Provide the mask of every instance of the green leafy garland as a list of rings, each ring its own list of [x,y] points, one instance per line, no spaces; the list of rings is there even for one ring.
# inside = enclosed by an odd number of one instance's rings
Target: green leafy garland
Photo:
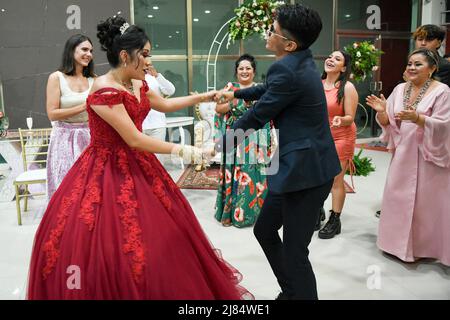
[[[349,77],[356,82],[361,82],[365,80],[367,76],[371,76],[372,72],[378,70],[378,59],[384,52],[378,49],[369,41],[365,41],[361,42],[356,42],[351,45],[344,47],[344,51],[350,55],[352,59],[352,73]]]
[[[363,150],[363,148],[362,147],[358,153],[358,154],[354,155],[353,160],[353,162],[355,166],[355,171],[354,175],[357,176],[368,176],[370,173],[375,171],[375,167],[372,163],[372,158],[365,157],[361,157],[361,154]],[[346,174],[350,174],[349,170],[347,170]]]
[[[276,8],[285,3],[282,1],[258,0],[249,0],[234,10],[236,15],[234,19],[230,21],[228,31],[229,33],[227,47],[228,48],[231,42],[238,40],[245,39],[255,33],[258,33],[264,36],[265,32],[273,22]]]

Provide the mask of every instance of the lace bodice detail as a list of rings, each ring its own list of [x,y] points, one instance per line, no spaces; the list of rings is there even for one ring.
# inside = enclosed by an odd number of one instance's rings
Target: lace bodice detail
[[[147,84],[144,80],[140,92],[140,101],[133,95],[126,91],[116,89],[111,87],[103,88],[89,95],[87,99],[87,109],[89,116],[89,124],[91,136],[91,144],[105,146],[121,146],[125,143],[116,130],[112,127],[92,110],[89,106],[94,105],[105,105],[111,107],[115,105],[122,104],[124,105],[130,117],[139,131],[142,131],[142,123],[150,110],[150,102],[146,94],[149,89]]]

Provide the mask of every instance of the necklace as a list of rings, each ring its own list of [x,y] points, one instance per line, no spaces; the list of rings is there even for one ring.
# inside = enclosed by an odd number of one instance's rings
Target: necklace
[[[430,86],[432,81],[431,79],[428,79],[421,88],[417,97],[413,103],[410,103],[410,100],[412,88],[412,83],[408,81],[407,88],[403,100],[403,106],[404,110],[412,110],[410,109],[416,110],[417,106],[421,101],[426,92]]]
[[[132,81],[131,80],[129,85],[124,82],[122,82],[122,84],[130,93],[134,95],[134,89]]]
[[[130,84],[128,84],[125,82],[121,80],[113,73],[112,74],[112,75],[115,81],[122,85],[127,91],[134,95],[134,90],[133,83],[130,79]]]

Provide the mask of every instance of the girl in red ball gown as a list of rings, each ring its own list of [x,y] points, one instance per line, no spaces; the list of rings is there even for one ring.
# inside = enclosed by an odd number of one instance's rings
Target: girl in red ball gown
[[[186,97],[163,99],[149,89],[144,80],[149,63],[145,58],[150,55],[151,45],[144,31],[135,25],[129,26],[122,17],[114,17],[98,24],[98,38],[112,68],[108,73],[96,79],[87,101],[91,142],[68,173],[51,200],[36,234],[31,261],[28,288],[28,299],[228,299],[254,298],[249,292],[238,285],[241,275],[221,258],[219,252],[213,248],[200,226],[188,202],[153,153],[176,154],[185,158],[202,158],[202,151],[190,146],[184,147],[150,138],[142,133],[141,124],[151,107],[163,112],[172,112],[212,98],[215,92]]]

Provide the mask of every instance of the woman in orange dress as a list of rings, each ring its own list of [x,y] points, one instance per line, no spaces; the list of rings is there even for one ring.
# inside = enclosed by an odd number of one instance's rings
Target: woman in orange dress
[[[324,71],[322,78],[327,101],[329,120],[332,135],[334,140],[341,165],[342,171],[335,177],[332,189],[332,209],[330,213],[329,219],[325,225],[319,232],[319,238],[324,239],[330,239],[341,232],[341,225],[340,216],[343,208],[346,195],[344,181],[344,175],[349,168],[352,174],[354,168],[353,159],[356,136],[356,127],[354,119],[358,103],[358,94],[353,84],[348,81],[351,70],[351,58],[347,53],[340,51],[335,51],[325,60]],[[320,221],[325,219],[325,214],[323,210],[316,229],[320,229]]]

